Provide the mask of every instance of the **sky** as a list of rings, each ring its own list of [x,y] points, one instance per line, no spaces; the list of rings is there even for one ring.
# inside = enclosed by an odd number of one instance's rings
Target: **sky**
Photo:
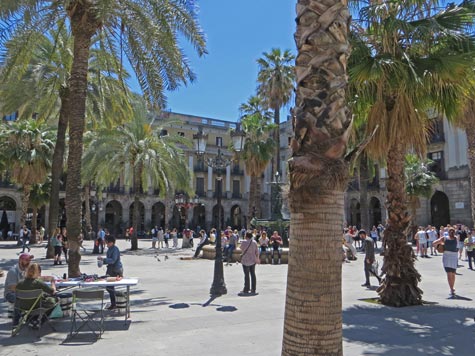
[[[236,122],[239,118],[239,106],[247,101],[250,96],[255,94],[258,68],[256,62],[258,58],[263,57],[263,52],[270,52],[272,48],[288,49],[295,54],[296,48],[293,37],[295,30],[295,0],[197,0],[199,7],[198,19],[207,39],[208,54],[200,58],[193,51],[184,41],[180,43],[190,61],[190,65],[197,76],[196,80],[187,86],[183,86],[172,92],[167,92],[167,110],[179,113]],[[133,89],[139,91],[137,84],[132,83]],[[282,113],[283,119],[287,116]]]

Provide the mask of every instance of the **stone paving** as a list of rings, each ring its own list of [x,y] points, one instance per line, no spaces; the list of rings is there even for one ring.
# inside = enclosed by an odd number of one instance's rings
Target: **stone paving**
[[[13,339],[10,335],[11,322],[6,318],[6,303],[0,303],[0,355],[85,355],[89,352],[100,355],[112,355],[229,356],[246,355],[279,356],[281,351],[287,265],[261,265],[257,267],[258,296],[246,297],[237,296],[243,285],[242,267],[235,264],[224,269],[228,294],[211,301],[209,295],[213,272],[213,260],[181,260],[194,254],[190,249],[159,251],[157,255],[151,248],[151,240],[140,240],[138,252],[123,251],[130,246],[126,241],[118,241],[118,246],[123,252],[122,258],[126,276],[140,278],[139,285],[131,290],[131,320],[125,325],[123,316],[113,312],[106,313],[106,330],[101,340],[96,340],[86,335],[69,342],[66,338],[69,328],[68,318],[55,321],[57,332],[45,329],[39,340],[31,330],[26,329]],[[420,259],[416,265],[423,277],[420,286],[424,291],[424,300],[431,303],[423,306],[403,308],[392,308],[366,302],[365,299],[376,297],[375,288],[367,289],[360,286],[364,279],[361,253],[357,262],[343,263],[343,290],[344,354],[348,356],[367,355],[407,356],[430,355],[475,355],[474,330],[475,271],[468,270],[466,262],[460,262],[456,283],[458,299],[449,299],[447,282],[440,255],[429,259]],[[19,249],[11,242],[0,242],[0,268],[5,270],[16,262]],[[66,265],[53,266],[52,261],[44,259],[45,249],[35,245],[31,251],[43,268],[43,274],[62,274],[67,271]],[[91,255],[92,242],[85,241],[87,251],[81,263],[81,272],[104,274],[105,268],[97,268],[96,255]],[[3,288],[4,277],[0,281]]]

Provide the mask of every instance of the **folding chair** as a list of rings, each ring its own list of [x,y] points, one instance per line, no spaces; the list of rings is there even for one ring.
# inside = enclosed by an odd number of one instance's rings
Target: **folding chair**
[[[71,323],[71,328],[69,336],[71,338],[77,335],[83,327],[87,326],[88,328],[96,337],[101,338],[102,334],[104,331],[104,290],[92,289],[78,289],[73,291]]]
[[[48,313],[55,305],[45,305],[43,296],[43,292],[41,289],[33,290],[20,290],[16,289],[16,298],[15,307],[16,311],[20,313],[20,319],[17,325],[12,330],[12,336],[17,335],[23,327],[26,324],[36,319],[38,327],[38,334],[42,325],[49,324],[53,331],[57,331],[56,330],[49,320]],[[22,307],[25,305],[30,305],[29,308]]]

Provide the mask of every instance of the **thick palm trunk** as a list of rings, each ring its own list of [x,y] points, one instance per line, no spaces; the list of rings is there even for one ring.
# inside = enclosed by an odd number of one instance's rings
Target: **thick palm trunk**
[[[91,224],[91,220],[90,199],[90,184],[86,184],[84,188],[85,206],[84,218],[84,222],[83,231],[84,237],[86,237],[87,231],[88,226],[92,226]]]
[[[384,262],[382,270],[385,275],[383,282],[378,290],[382,304],[397,307],[414,305],[418,305],[422,303],[422,292],[418,287],[418,282],[420,282],[420,275],[416,269],[414,263],[416,258],[411,245],[407,244],[405,233],[410,222],[410,216],[407,211],[406,202],[404,168],[404,158],[405,152],[403,147],[399,142],[390,148],[387,158],[387,170],[388,174],[387,185],[388,194],[387,198],[388,216],[388,226],[384,233],[384,241],[385,245]]]
[[[37,240],[36,242],[37,223],[38,209],[35,205],[33,208],[32,215],[32,224],[31,229],[30,244],[36,244]]]
[[[285,315],[283,349],[282,355],[342,355],[342,333],[341,268],[342,264],[341,249],[341,232],[334,227],[341,226],[343,213],[343,192],[339,190],[331,190],[326,192],[320,191],[316,200],[316,194],[303,194],[298,197],[291,196],[290,200],[291,214],[290,225],[291,237]]]
[[[369,233],[370,228],[369,217],[368,192],[369,172],[367,159],[364,154],[361,157],[359,171],[359,180],[360,202],[361,224],[361,228],[365,229]]]
[[[83,148],[83,136],[85,124],[85,110],[87,86],[87,78],[88,64],[91,42],[92,37],[98,27],[98,24],[91,13],[91,4],[88,2],[74,2],[74,8],[68,9],[71,13],[71,27],[74,38],[73,62],[69,84],[70,92],[70,98],[75,102],[70,107],[69,134],[69,151],[67,164],[68,170],[68,176],[66,188],[66,201],[67,223],[69,247],[69,257],[68,272],[70,277],[76,277],[80,275],[80,270],[79,265],[81,258],[79,250],[78,237],[81,230],[81,211],[82,207],[81,196],[81,164]]]
[[[27,184],[23,186],[22,205],[20,221],[20,227],[23,227],[25,224],[28,211],[30,195],[32,187],[32,186]]]
[[[251,176],[250,179],[249,205],[248,208],[248,222],[254,217],[257,219],[261,217],[261,205],[260,198],[261,200],[260,193],[260,184],[259,186],[260,177],[255,176]]]
[[[348,164],[344,159],[351,120],[346,104],[346,65],[350,50],[348,39],[348,30],[350,15],[345,1],[333,0],[297,0],[297,30],[295,38],[298,49],[296,64],[296,75],[297,85],[294,124],[294,136],[291,143],[292,157],[289,162],[289,178],[290,182],[289,201],[291,213],[290,245],[282,356],[342,355],[341,274],[341,231],[337,228],[343,225],[343,194],[348,175]]]
[[[276,173],[277,172],[281,173],[280,160],[280,108],[273,108],[274,114],[274,124],[278,126],[274,129],[274,133],[273,138],[275,142],[276,147],[275,150],[275,160],[273,158],[273,162],[275,161],[275,164],[273,164],[273,168],[272,173],[274,177]]]
[[[138,250],[138,239],[137,235],[139,226],[140,212],[139,208],[140,200],[138,195],[140,184],[140,174],[136,173],[134,173],[134,181],[133,185],[134,195],[134,206],[133,215],[134,219],[133,224],[133,234],[131,237],[131,250]]]
[[[62,88],[60,91],[61,105],[58,123],[56,142],[52,160],[51,183],[51,188],[49,206],[48,227],[47,225],[48,236],[49,240],[53,235],[58,224],[59,206],[60,179],[63,172],[63,167],[66,137],[66,133],[68,125],[69,106],[69,88]],[[54,258],[54,248],[50,243],[48,246],[46,258]]]
[[[465,125],[465,129],[467,138],[468,145],[467,152],[467,156],[469,164],[470,176],[471,200],[471,211],[472,225],[470,226],[475,226],[475,125],[472,123]],[[467,112],[469,112],[473,115],[475,112],[475,101],[472,100],[469,104]]]

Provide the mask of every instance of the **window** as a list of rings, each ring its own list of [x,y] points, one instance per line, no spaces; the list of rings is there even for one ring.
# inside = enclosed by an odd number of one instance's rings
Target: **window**
[[[185,133],[183,132],[178,132],[178,135],[182,137],[185,137]]]
[[[221,147],[223,146],[223,142],[222,137],[216,137],[216,146]]]
[[[233,180],[233,184],[232,186],[233,188],[232,193],[232,197],[235,198],[241,198],[240,187],[240,180]]]
[[[204,178],[202,177],[197,177],[196,180],[196,194],[201,197],[205,196],[204,183]]]
[[[167,136],[168,135],[168,131],[166,129],[162,129],[160,133],[160,136]]]
[[[442,152],[440,151],[436,152],[429,153],[429,158],[434,161],[440,161],[442,158]]]

